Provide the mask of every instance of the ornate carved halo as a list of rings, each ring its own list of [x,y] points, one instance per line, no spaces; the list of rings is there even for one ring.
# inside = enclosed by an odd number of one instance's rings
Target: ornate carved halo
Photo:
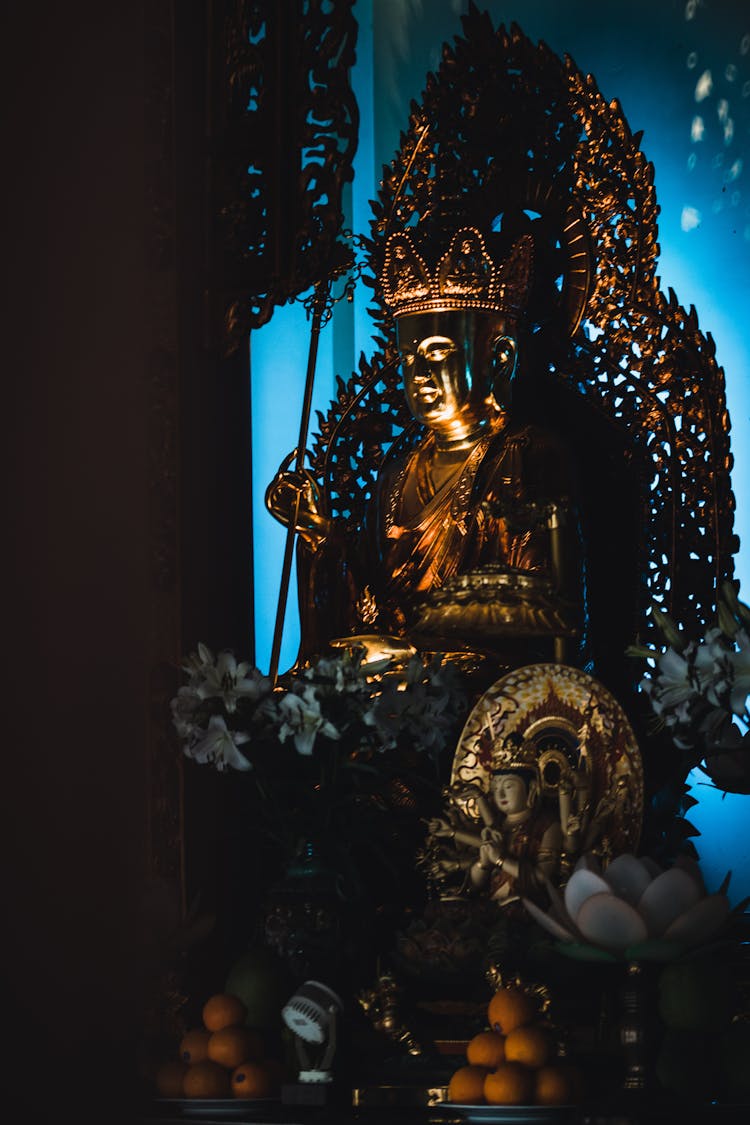
[[[394,233],[416,228],[434,243],[445,239],[452,226],[477,225],[483,232],[500,231],[510,243],[526,232],[533,237],[535,249],[534,330],[548,323],[573,335],[601,297],[601,275],[610,278],[609,263],[599,256],[610,255],[613,232],[618,246],[628,235],[624,218],[608,225],[603,237],[598,239],[601,214],[609,215],[619,201],[608,183],[606,198],[602,198],[585,162],[589,154],[588,124],[580,110],[578,92],[572,90],[571,73],[578,74],[569,59],[564,64],[543,44],[534,45],[516,28],[495,30],[487,13],[474,12],[464,18],[466,37],[452,48],[444,45],[443,64],[436,76],[430,76],[421,105],[413,105],[410,126],[390,167],[384,168],[383,183],[372,226],[372,268],[379,276],[387,242]],[[638,244],[638,252],[649,251],[651,240]]]
[[[592,781],[592,807],[611,800],[612,804],[609,839],[614,854],[636,850],[641,831],[644,799],[643,772],[639,748],[629,721],[616,699],[603,685],[583,671],[567,665],[541,664],[525,666],[502,677],[480,698],[466,721],[454,757],[450,784],[466,791],[469,786],[486,793],[498,748],[509,735],[516,735],[535,748],[543,795],[554,799],[562,773],[570,766],[578,766],[582,751],[588,760]],[[467,815],[479,817],[473,801],[466,806]]]

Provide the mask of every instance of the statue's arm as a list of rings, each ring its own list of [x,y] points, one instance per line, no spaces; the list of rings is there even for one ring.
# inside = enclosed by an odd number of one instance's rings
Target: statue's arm
[[[534,880],[538,886],[543,886],[547,880],[555,882],[559,873],[560,863],[563,847],[563,836],[562,829],[559,823],[555,821],[548,827],[542,838],[534,866],[533,875]]]
[[[294,450],[283,462],[266,490],[265,503],[270,514],[286,527],[293,526],[303,543],[311,550],[315,550],[322,545],[331,533],[333,522],[327,511],[328,506],[320,485],[307,470],[289,468],[297,454]]]

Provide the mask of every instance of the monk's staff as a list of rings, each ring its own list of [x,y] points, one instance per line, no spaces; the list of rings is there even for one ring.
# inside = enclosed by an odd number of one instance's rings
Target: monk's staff
[[[312,307],[312,324],[301,418],[295,458],[295,472],[301,472],[304,465],[320,332],[329,298],[330,278],[325,278],[316,284]],[[269,677],[273,685],[277,684],[280,653],[286,610],[301,496],[301,490],[297,489],[290,521],[287,528],[269,671]]]

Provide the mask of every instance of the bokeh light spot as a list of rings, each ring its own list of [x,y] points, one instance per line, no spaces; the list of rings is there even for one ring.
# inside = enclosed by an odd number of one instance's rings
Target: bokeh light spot
[[[726,175],[727,182],[733,182],[738,179],[742,172],[743,166],[743,162],[742,158],[738,158],[731,166]]]
[[[691,51],[687,57],[686,64],[688,69],[694,69],[697,64],[698,58],[697,52]]]
[[[697,155],[695,152],[691,152],[688,157],[687,164],[688,170],[691,171],[695,168],[697,161]]]
[[[720,122],[724,123],[728,120],[729,114],[729,101],[723,98],[719,100],[717,107],[717,113]]]
[[[702,73],[696,84],[695,91],[695,101],[700,102],[711,95],[713,88],[713,81],[710,69],[708,69]]]
[[[681,213],[681,229],[686,232],[696,229],[701,224],[701,213],[697,208],[690,206],[684,206]]]

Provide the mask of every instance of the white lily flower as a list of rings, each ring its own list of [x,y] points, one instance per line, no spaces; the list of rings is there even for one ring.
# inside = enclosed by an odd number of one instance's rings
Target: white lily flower
[[[220,698],[229,713],[235,712],[239,699],[244,698],[254,701],[270,692],[270,680],[259,673],[246,661],[238,664],[232,652],[224,651],[219,653],[214,663],[204,663],[202,670],[203,677],[196,687],[197,692],[201,699]]]
[[[170,704],[174,726],[179,737],[184,740],[189,740],[201,729],[194,720],[197,709],[200,705],[201,699],[194,687],[187,685],[179,688],[176,696],[172,699]]]
[[[635,959],[665,960],[706,941],[717,933],[731,912],[726,892],[727,879],[719,892],[707,896],[697,864],[687,857],[680,857],[672,868],[664,871],[650,859],[639,859],[629,854],[620,855],[602,870],[596,857],[587,854],[580,859],[565,888],[563,897],[550,885],[551,909],[547,914],[529,900],[523,899],[525,907],[545,929],[565,944],[582,943],[612,955]]]
[[[212,762],[220,772],[230,768],[243,771],[251,769],[251,764],[238,749],[239,745],[249,741],[250,736],[246,732],[230,730],[222,716],[212,716],[209,721],[208,728],[197,742],[184,748],[184,753],[189,757],[201,763]]]
[[[336,741],[341,735],[334,725],[323,717],[314,687],[310,685],[305,688],[301,695],[289,692],[279,703],[279,710],[284,720],[279,731],[281,742],[292,734],[297,752],[304,756],[311,756],[317,733]]]
[[[679,721],[684,721],[688,707],[700,699],[703,690],[711,680],[714,667],[714,659],[709,646],[690,644],[683,654],[669,648],[658,658],[656,671],[653,677],[643,682],[641,686],[650,695],[652,706],[656,714],[666,717],[675,713]]]

